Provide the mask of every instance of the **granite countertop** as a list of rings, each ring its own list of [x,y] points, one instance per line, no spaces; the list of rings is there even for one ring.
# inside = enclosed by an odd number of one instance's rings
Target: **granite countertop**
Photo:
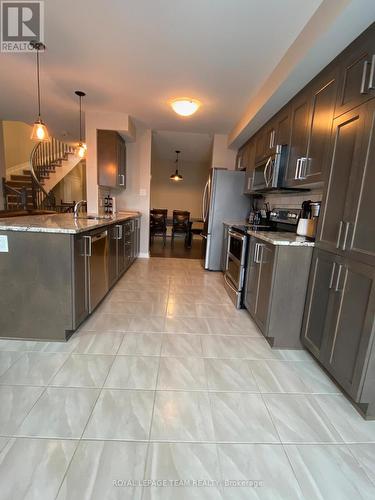
[[[313,247],[315,246],[315,242],[308,238],[301,236],[296,235],[298,234],[287,232],[276,232],[268,231],[248,230],[247,233],[251,236],[253,236],[259,239],[274,245],[293,246],[302,246]]]
[[[244,218],[243,220],[224,220],[223,223],[224,225],[229,226],[250,226],[251,224],[247,222]]]
[[[114,217],[103,219],[88,219],[82,218],[74,219],[73,214],[57,214],[57,213],[45,215],[24,216],[0,219],[0,231],[36,232],[54,233],[71,234],[75,234],[91,230],[137,217],[141,215],[138,211],[129,211],[127,212],[118,212]]]

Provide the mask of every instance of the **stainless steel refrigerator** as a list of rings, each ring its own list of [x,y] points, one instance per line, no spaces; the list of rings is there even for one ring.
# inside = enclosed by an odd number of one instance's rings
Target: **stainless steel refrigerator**
[[[212,168],[204,190],[202,204],[203,231],[202,232],[202,264],[205,269],[215,271],[221,270],[221,255],[223,240],[223,220],[229,220],[240,221],[245,219],[248,215],[250,210],[250,200],[249,196],[243,194],[245,178],[245,172],[229,170],[217,168]]]

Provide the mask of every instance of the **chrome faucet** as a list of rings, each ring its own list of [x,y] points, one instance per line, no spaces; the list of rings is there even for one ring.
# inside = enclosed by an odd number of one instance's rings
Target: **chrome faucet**
[[[81,206],[87,203],[86,200],[81,200],[77,202],[74,207],[74,218],[77,219],[78,217],[78,213]]]

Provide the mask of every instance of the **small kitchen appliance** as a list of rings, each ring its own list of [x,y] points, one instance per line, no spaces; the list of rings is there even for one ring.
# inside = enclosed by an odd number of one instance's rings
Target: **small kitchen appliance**
[[[316,235],[317,224],[320,211],[320,202],[313,202],[310,200],[305,200],[302,204],[301,216],[298,222],[297,230],[297,234],[309,238],[314,239]]]

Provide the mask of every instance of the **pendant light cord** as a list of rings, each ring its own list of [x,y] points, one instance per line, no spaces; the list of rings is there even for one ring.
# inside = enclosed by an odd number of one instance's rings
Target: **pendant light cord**
[[[39,59],[39,49],[38,47],[36,52],[37,64],[37,82],[38,100],[38,112],[39,120],[41,120],[41,107],[40,88],[40,78]]]
[[[80,123],[79,121],[80,125],[80,143],[82,143],[82,96],[79,96],[79,103]]]

